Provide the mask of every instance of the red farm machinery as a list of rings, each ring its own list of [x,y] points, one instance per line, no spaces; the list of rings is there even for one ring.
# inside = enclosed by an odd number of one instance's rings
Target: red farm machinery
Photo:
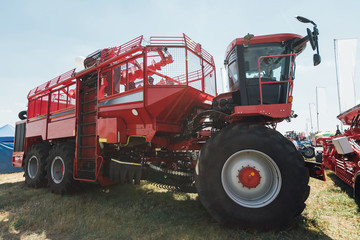
[[[26,184],[31,187],[39,187],[49,185],[52,192],[61,194],[73,191],[76,182],[95,182],[105,185],[117,183],[139,183],[142,178],[151,181],[165,188],[188,192],[197,192],[203,205],[214,218],[223,223],[262,228],[278,227],[284,225],[303,211],[310,189],[308,185],[309,173],[303,158],[292,143],[275,130],[276,124],[292,117],[292,92],[295,73],[295,59],[309,42],[314,50],[318,49],[316,24],[306,18],[298,17],[301,22],[314,24],[314,30],[308,29],[305,38],[295,34],[279,34],[260,36],[249,35],[232,41],[226,51],[225,64],[228,73],[229,93],[217,94],[214,59],[202,46],[185,35],[178,37],[151,37],[146,43],[141,36],[118,47],[102,49],[88,56],[84,61],[85,69],[80,71],[71,70],[31,90],[28,95],[29,100],[26,119],[24,112],[20,114],[23,120],[16,123],[16,136],[12,165],[24,168]],[[314,65],[321,63],[318,51],[314,56]]]
[[[353,194],[357,203],[360,207],[360,135],[360,104],[344,112],[337,117],[344,125],[348,125],[349,127],[342,135],[338,129],[335,136],[317,138],[317,145],[322,145],[323,149],[323,153],[316,156],[316,160],[321,163],[343,181],[353,188]]]

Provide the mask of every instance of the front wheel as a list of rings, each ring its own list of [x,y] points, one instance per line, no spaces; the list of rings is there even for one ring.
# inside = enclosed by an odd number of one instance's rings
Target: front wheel
[[[253,227],[262,229],[279,228],[289,222],[303,211],[310,189],[308,185],[309,176],[302,157],[293,144],[276,131],[259,125],[237,125],[227,127],[214,137],[209,140],[202,149],[196,169],[196,185],[200,199],[204,206],[215,219],[222,223],[239,225],[243,227]]]

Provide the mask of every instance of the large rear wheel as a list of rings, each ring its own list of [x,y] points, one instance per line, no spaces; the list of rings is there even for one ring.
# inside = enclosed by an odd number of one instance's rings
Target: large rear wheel
[[[48,160],[47,169],[47,175],[49,184],[52,192],[58,194],[62,194],[70,192],[74,189],[75,184],[75,180],[73,178],[73,163],[75,155],[75,148],[73,144],[67,143],[63,143],[59,144],[56,144],[50,152]]]
[[[276,131],[259,125],[234,125],[226,128],[208,141],[202,149],[196,169],[196,184],[201,202],[211,215],[220,222],[227,224],[235,224],[244,227],[253,227],[263,229],[278,228],[288,223],[303,211],[310,189],[308,185],[309,176],[302,157],[293,144]]]
[[[49,146],[45,144],[36,144],[38,145],[33,145],[26,154],[26,156],[24,162],[24,168],[23,166],[24,171],[25,183],[30,187],[36,188],[45,186],[47,182],[46,179],[46,162],[49,152]]]

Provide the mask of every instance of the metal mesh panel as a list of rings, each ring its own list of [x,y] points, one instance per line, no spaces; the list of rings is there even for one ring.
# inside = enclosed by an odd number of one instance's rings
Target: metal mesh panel
[[[100,92],[103,91],[103,97],[106,97],[112,95],[112,72],[111,70],[102,74],[102,76],[100,82],[101,87],[100,88]],[[101,95],[102,97],[102,92]]]
[[[135,68],[135,74],[134,78],[135,88],[138,88],[143,86],[144,85],[143,80],[143,69],[144,71],[143,62],[143,56],[142,56],[130,62],[134,63],[133,64]]]
[[[35,105],[35,100],[31,100],[33,101],[29,101],[28,108],[28,117],[29,119],[35,116],[35,107],[34,103]]]
[[[154,85],[186,85],[186,75],[183,74],[186,72],[185,52],[185,48],[165,48],[161,48],[149,49],[147,62],[148,70],[148,76],[152,77],[154,81],[153,82]]]
[[[126,79],[126,63],[112,69],[114,70],[113,71],[113,94],[121,93],[125,91]]]
[[[201,44],[198,43],[189,38],[188,36],[184,34],[183,37],[184,35],[185,42],[188,48],[192,50],[192,51],[196,53],[200,56],[206,61],[211,64],[214,65],[214,60],[211,54],[209,54],[206,50],[202,48]]]
[[[76,102],[76,84],[72,84],[74,85],[69,86],[68,97],[68,103],[67,107],[71,107],[75,106]]]
[[[138,58],[130,61],[128,63],[127,73],[128,77],[128,88],[129,90],[141,87],[143,86],[143,58],[142,56]]]
[[[58,110],[58,106],[59,98],[57,96],[59,95],[59,91],[55,91],[57,92],[52,92],[50,96],[51,96],[50,105],[50,113],[51,113]]]
[[[188,85],[202,91],[202,75],[201,60],[199,56],[197,55],[196,55],[190,51],[187,51],[187,55],[188,59],[187,64],[188,62]]]
[[[42,97],[40,111],[40,115],[42,115],[47,114],[48,108],[48,95],[46,95]]]
[[[216,94],[215,77],[215,71],[213,67],[209,64],[206,62],[205,61],[204,68],[204,76],[205,92],[213,96],[217,95]]]

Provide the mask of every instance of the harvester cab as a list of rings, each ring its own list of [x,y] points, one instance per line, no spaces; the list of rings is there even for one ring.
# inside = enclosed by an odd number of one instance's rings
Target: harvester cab
[[[299,21],[313,24],[313,31],[307,28],[307,36],[303,37],[295,34],[277,34],[261,36],[255,36],[251,34],[247,34],[244,38],[237,38],[230,43],[226,51],[224,64],[227,71],[229,92],[218,96],[213,102],[213,109],[229,114],[241,116],[242,121],[247,118],[251,117],[251,121],[260,121],[279,122],[287,118],[291,117],[291,110],[293,82],[295,75],[295,59],[305,48],[307,42],[309,41],[312,48],[318,52],[314,55],[314,66],[318,65],[321,62],[318,47],[318,30],[316,24],[310,20],[302,17],[296,17]]]

